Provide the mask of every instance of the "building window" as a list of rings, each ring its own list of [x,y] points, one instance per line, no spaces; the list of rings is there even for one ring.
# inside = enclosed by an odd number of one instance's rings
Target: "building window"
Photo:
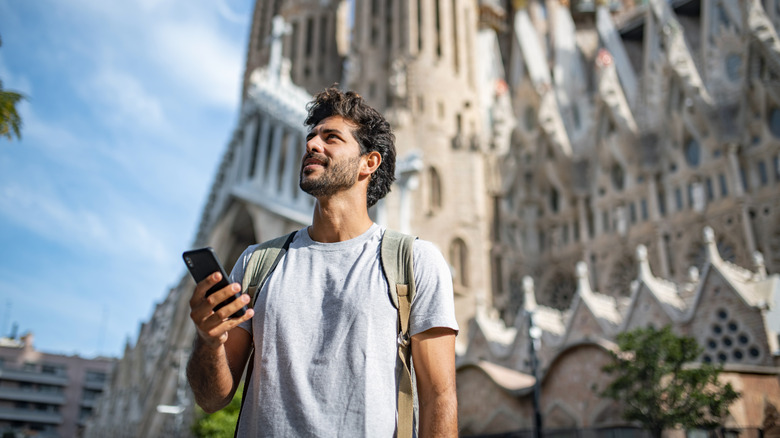
[[[665,191],[662,189],[658,191],[657,199],[658,201],[658,207],[660,216],[665,216],[666,212],[666,196]]]
[[[675,198],[676,210],[680,212],[683,208],[683,202],[681,189],[678,187],[676,188],[675,189]]]
[[[454,269],[455,284],[461,286],[465,287],[469,285],[468,266],[468,250],[464,240],[457,238],[453,240],[450,249],[450,260],[451,264]]]
[[[298,21],[293,21],[291,27],[292,25],[291,35],[290,33],[289,56],[294,66],[298,61],[297,57],[298,39],[300,31]]]
[[[684,146],[684,153],[686,161],[689,167],[694,168],[699,166],[700,162],[700,147],[699,143],[695,138],[691,138]]]
[[[385,43],[386,47],[390,49],[394,46],[392,44],[394,24],[393,20],[395,15],[393,13],[394,1],[385,1],[385,18],[386,22],[385,29]]]
[[[707,198],[708,202],[711,202],[714,198],[714,192],[712,180],[709,176],[705,181],[706,187]]]
[[[732,81],[735,82],[739,80],[742,63],[742,59],[739,55],[735,53],[731,53],[726,57],[725,61],[725,65],[728,78]]]
[[[630,223],[635,224],[637,220],[636,207],[634,202],[629,203],[629,207]]]
[[[620,164],[616,163],[612,167],[610,173],[611,178],[614,188],[619,191],[623,189],[625,177],[624,172]]]
[[[418,51],[422,51],[423,47],[423,27],[422,8],[422,4],[423,0],[417,0],[417,21]]]
[[[764,186],[768,184],[768,173],[766,163],[766,162],[762,160],[757,163],[760,183],[763,187]]]
[[[551,211],[556,213],[559,211],[560,205],[559,195],[556,189],[555,188],[551,188],[549,200],[550,204]]]
[[[536,113],[534,107],[529,105],[525,108],[524,115],[524,121],[525,127],[527,131],[532,131],[536,124]]]
[[[250,132],[245,131],[245,135],[251,137],[250,140],[252,146],[251,151],[250,162],[248,172],[248,178],[250,179],[254,177],[255,171],[257,164],[257,160],[259,152],[260,142],[259,136],[262,123],[259,115],[256,119],[256,124],[255,129]]]
[[[429,213],[434,213],[442,208],[442,195],[441,180],[437,170],[433,167],[428,168],[428,182],[429,190],[428,197]]]
[[[442,55],[442,39],[441,16],[441,9],[440,0],[434,0],[435,8],[435,17],[436,39],[436,54],[440,59]]]
[[[312,55],[314,42],[313,43],[314,33],[314,19],[315,18],[311,17],[307,19],[306,26],[306,40],[305,53],[307,57]]]
[[[43,364],[41,370],[42,374],[47,374],[63,376],[66,374],[65,367],[61,365],[47,364]]]
[[[694,201],[693,184],[689,184],[688,183],[687,188],[688,207],[691,208],[693,207]]]
[[[748,190],[748,186],[747,173],[744,168],[745,167],[740,167],[739,170],[740,178],[744,192]]]
[[[452,31],[453,51],[453,60],[454,72],[457,74],[459,70],[459,62],[460,64],[459,55],[458,33],[457,16],[457,0],[453,0],[451,5],[452,11],[452,20],[451,27]]]
[[[776,155],[773,160],[774,162],[775,181],[780,182],[780,155]]]
[[[773,136],[780,138],[780,109],[774,107],[770,112],[768,118],[769,129]]]
[[[642,198],[640,201],[640,203],[641,217],[642,221],[646,221],[648,218],[648,212],[647,203],[646,199]]]
[[[728,186],[725,174],[719,174],[718,177],[720,187],[721,197],[725,197],[728,196]]]
[[[319,56],[321,63],[324,58],[326,53],[328,42],[328,16],[322,16],[320,20],[320,48],[319,48],[321,52]]]

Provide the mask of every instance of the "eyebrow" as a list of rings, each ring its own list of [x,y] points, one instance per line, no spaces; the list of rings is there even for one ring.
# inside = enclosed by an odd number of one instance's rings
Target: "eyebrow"
[[[320,134],[324,134],[335,133],[340,135],[342,136],[346,135],[340,130],[335,128],[323,128],[318,134],[316,131],[316,127],[310,131],[307,135],[307,139],[309,139],[316,135]]]

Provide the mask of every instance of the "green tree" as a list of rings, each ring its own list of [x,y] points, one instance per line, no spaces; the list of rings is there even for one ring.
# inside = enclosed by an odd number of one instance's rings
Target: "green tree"
[[[2,81],[0,81],[0,135],[12,140],[14,135],[19,139],[21,138],[21,132],[22,120],[18,113],[16,106],[25,96],[15,92],[3,89]],[[2,46],[2,40],[0,37],[0,46]]]
[[[703,350],[692,337],[676,336],[668,326],[660,330],[651,327],[637,329],[618,335],[617,340],[620,352],[611,352],[612,362],[602,368],[603,372],[616,377],[600,395],[618,401],[624,408],[624,419],[642,424],[655,437],[660,437],[663,430],[678,427],[689,429],[713,429],[721,424],[721,419],[727,414],[729,405],[740,397],[730,384],[723,385],[718,379],[722,367],[704,363],[694,363]]]
[[[239,386],[231,402],[224,408],[212,414],[207,414],[198,408],[200,414],[198,419],[193,425],[192,430],[195,436],[199,438],[228,438],[233,437],[237,423],[238,417],[240,410],[243,391],[243,382]]]

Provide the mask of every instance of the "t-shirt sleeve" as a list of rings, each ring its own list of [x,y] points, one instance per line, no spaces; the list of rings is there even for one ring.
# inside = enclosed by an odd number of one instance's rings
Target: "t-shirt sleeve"
[[[430,242],[422,240],[416,240],[413,247],[415,287],[415,294],[412,304],[410,322],[410,335],[413,336],[435,327],[444,327],[453,329],[457,332],[459,328],[455,317],[452,275],[449,267],[440,251]]]
[[[237,283],[241,284],[243,279],[244,273],[247,265],[256,245],[254,245],[247,248],[241,255],[236,262],[229,276],[229,283]],[[239,324],[238,327],[246,330],[251,336],[252,332],[252,318]]]

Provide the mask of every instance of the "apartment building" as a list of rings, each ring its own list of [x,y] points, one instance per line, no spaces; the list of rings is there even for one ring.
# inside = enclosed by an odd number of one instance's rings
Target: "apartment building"
[[[18,338],[0,338],[0,435],[11,433],[17,436],[56,437],[80,437],[86,421],[109,379],[116,362],[115,358],[98,357],[91,359],[81,357],[47,353],[35,350],[33,343],[33,334],[28,333]]]

